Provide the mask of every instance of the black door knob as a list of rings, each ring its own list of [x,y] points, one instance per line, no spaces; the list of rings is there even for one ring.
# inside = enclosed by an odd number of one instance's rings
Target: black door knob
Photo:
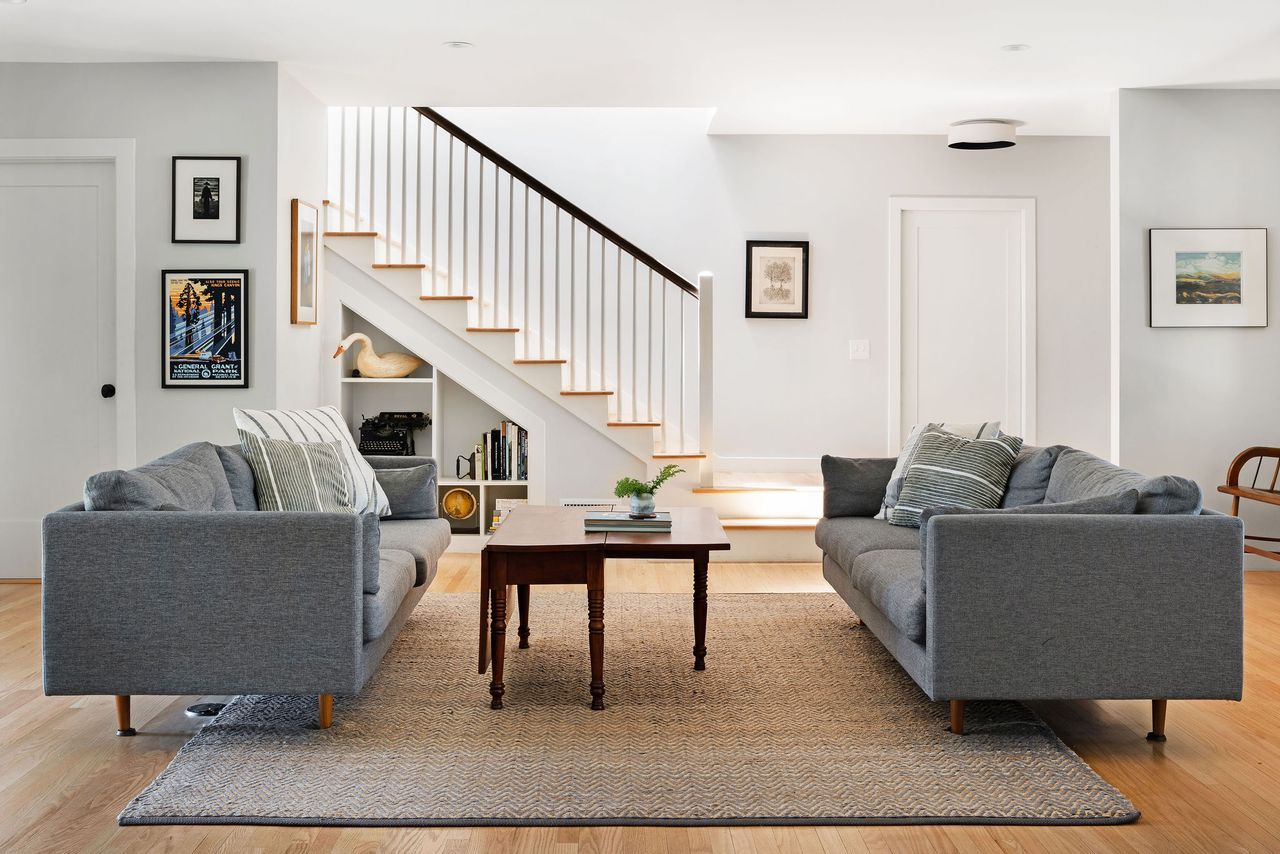
[[[104,398],[113,398],[116,393],[116,389],[114,385],[108,383],[101,386],[101,396]]]

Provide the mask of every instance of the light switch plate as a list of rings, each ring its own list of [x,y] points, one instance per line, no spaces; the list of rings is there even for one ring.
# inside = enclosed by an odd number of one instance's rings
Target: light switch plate
[[[870,358],[870,354],[869,341],[864,339],[851,339],[849,342],[849,360],[866,360]]]

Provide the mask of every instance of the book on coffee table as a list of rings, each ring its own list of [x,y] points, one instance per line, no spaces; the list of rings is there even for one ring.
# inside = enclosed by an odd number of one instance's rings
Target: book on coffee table
[[[584,522],[585,530],[589,532],[635,532],[668,533],[672,530],[671,514],[667,512],[660,512],[645,518],[634,518],[626,511],[588,511],[585,515]]]

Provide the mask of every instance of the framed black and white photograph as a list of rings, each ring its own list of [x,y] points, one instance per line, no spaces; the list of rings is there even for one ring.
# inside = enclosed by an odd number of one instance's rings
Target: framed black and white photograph
[[[174,156],[172,160],[172,243],[240,243],[240,157]]]
[[[291,323],[299,325],[315,325],[318,320],[319,266],[320,260],[319,233],[319,215],[316,207],[293,198],[291,207]]]
[[[247,270],[164,270],[162,274],[163,321],[162,388],[191,387],[248,387],[247,358],[248,330]]]
[[[746,246],[746,318],[808,318],[808,263],[809,241],[778,241],[748,240]]]
[[[1204,228],[1192,229],[1154,228],[1149,230],[1150,322],[1151,327],[1264,327],[1268,325],[1268,290],[1267,230],[1263,228]]]

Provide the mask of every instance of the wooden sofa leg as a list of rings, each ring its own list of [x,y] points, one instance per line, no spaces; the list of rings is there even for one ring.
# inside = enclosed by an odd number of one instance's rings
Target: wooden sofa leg
[[[964,725],[965,707],[966,701],[962,700],[951,700],[949,704],[950,706],[950,732],[957,735],[964,735]]]
[[[121,737],[132,736],[136,736],[136,731],[131,725],[131,699],[130,695],[115,695],[115,702],[118,728],[116,734]]]
[[[1146,739],[1153,742],[1166,742],[1165,730],[1167,706],[1167,699],[1157,699],[1152,701],[1152,730],[1147,734]]]
[[[333,694],[319,694],[319,727],[323,729],[331,728],[333,716]]]

